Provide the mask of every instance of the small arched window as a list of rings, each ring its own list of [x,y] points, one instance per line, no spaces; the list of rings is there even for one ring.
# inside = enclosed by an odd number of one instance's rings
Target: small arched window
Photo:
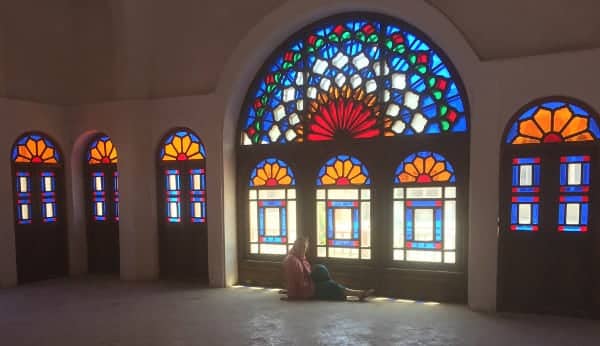
[[[371,202],[370,178],[366,166],[356,158],[348,155],[338,155],[328,160],[320,169],[316,183],[317,187],[316,194],[317,224],[317,256],[333,258],[371,259]]]
[[[268,254],[279,255],[286,254],[293,244],[296,238],[296,181],[292,170],[286,163],[275,158],[268,158],[258,163],[251,173],[249,184],[249,223],[250,254]]]
[[[453,165],[440,155],[432,152],[419,152],[410,155],[399,165],[395,172],[393,193],[394,203],[394,215],[393,260],[400,261],[447,263],[455,263],[456,259],[456,180]]]

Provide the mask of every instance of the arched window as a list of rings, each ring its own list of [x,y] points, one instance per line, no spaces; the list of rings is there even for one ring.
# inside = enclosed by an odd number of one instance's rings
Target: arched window
[[[367,279],[375,272],[385,273],[378,289],[391,295],[438,299],[464,300],[466,296],[466,259],[467,221],[466,203],[460,204],[468,192],[467,177],[469,144],[467,99],[457,73],[446,56],[424,33],[400,20],[372,13],[348,13],[327,18],[309,25],[289,38],[274,51],[257,74],[249,89],[241,111],[239,127],[240,139],[237,160],[239,195],[247,196],[250,191],[245,177],[252,172],[257,162],[274,157],[294,167],[296,184],[297,230],[311,239],[310,254],[335,267],[341,277],[363,277],[356,285],[368,285]],[[456,177],[455,183],[444,182],[457,190],[456,200],[440,197],[441,202],[457,203],[454,248],[439,248],[440,261],[419,263],[411,252],[410,259],[394,259],[394,250],[409,251],[405,248],[394,248],[392,193],[394,188],[409,188],[403,184],[396,185],[389,179],[398,165],[398,159],[423,151],[437,153],[452,162]],[[267,257],[251,249],[254,243],[246,226],[250,224],[248,199],[238,200],[239,226],[239,276],[241,281],[278,284],[281,258]],[[347,165],[361,171],[361,182],[343,177]],[[429,271],[410,274],[412,269]],[[400,277],[406,285],[399,287]],[[317,186],[313,183],[318,173]]]
[[[64,201],[62,157],[54,142],[47,136],[37,133],[29,133],[20,137],[13,146],[12,155],[14,183],[15,219],[15,235],[17,255],[18,278],[19,282],[35,281],[67,274],[67,257]]]
[[[160,265],[161,275],[165,277],[190,277],[204,281],[208,280],[206,209],[206,151],[199,137],[189,129],[181,128],[173,131],[166,135],[160,143],[158,156],[159,178],[158,184],[161,201],[159,205],[159,213],[160,227],[159,231],[160,253]]]
[[[546,312],[572,312],[589,305],[587,289],[591,289],[593,255],[600,253],[600,248],[594,246],[589,234],[593,229],[591,207],[594,202],[593,187],[600,135],[599,120],[589,107],[578,101],[562,97],[553,97],[531,102],[516,114],[505,133],[502,160],[499,269],[499,305],[501,309]],[[514,285],[520,280],[526,280],[545,293],[535,296],[524,294]]]
[[[249,189],[249,206],[250,254],[272,254],[279,255],[286,254],[291,247],[296,238],[296,184],[293,172],[284,161],[273,158],[268,158],[257,164],[250,176]]]
[[[88,145],[84,160],[86,164],[85,176],[87,197],[87,203],[88,267],[89,272],[96,273],[119,273],[119,229],[118,225],[119,217],[119,178],[117,166],[118,160],[117,149],[108,135],[100,134],[92,138]]]
[[[371,231],[370,180],[368,170],[357,158],[346,155],[339,155],[328,160],[320,170],[316,181],[317,189],[316,193],[317,223],[317,257],[365,259],[371,259],[371,248],[370,235]]]
[[[393,193],[394,203],[394,249],[393,256],[394,260],[403,261],[445,263],[455,263],[456,237],[456,180],[453,167],[444,157],[436,153],[428,152],[418,152],[407,157],[398,167],[394,175],[394,189]]]

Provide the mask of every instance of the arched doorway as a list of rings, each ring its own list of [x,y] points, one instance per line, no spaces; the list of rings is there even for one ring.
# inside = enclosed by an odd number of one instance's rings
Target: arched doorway
[[[104,134],[98,134],[89,141],[84,159],[85,165],[86,199],[87,223],[88,265],[89,273],[101,273],[118,274],[120,269],[119,228],[119,178],[117,166],[118,160],[117,149],[110,138]]]
[[[593,310],[594,279],[599,269],[597,258],[600,253],[596,228],[597,221],[592,211],[597,199],[593,186],[598,183],[598,144],[600,133],[598,118],[591,108],[579,101],[563,97],[551,97],[532,102],[521,109],[513,118],[506,129],[502,145],[498,288],[498,309],[502,311],[513,311],[586,315]]]
[[[63,276],[68,274],[68,257],[66,223],[66,216],[64,202],[64,180],[63,157],[55,141],[48,136],[38,132],[30,132],[22,135],[15,143],[12,150],[12,164],[15,212],[15,236],[18,282],[23,283]]]
[[[160,275],[164,278],[176,278],[191,279],[208,283],[208,236],[206,212],[206,151],[199,137],[192,130],[185,128],[178,128],[167,133],[160,142],[157,161],[158,171],[159,221],[159,249]]]

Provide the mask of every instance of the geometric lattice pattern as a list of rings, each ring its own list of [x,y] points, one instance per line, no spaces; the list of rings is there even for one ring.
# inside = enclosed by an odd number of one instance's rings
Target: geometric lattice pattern
[[[552,143],[596,141],[600,139],[600,130],[597,120],[591,116],[589,112],[582,107],[575,104],[562,101],[550,101],[540,104],[534,105],[523,113],[511,126],[506,138],[506,144],[529,144]]]
[[[339,138],[363,139],[384,136],[434,134],[450,132],[464,132],[468,130],[464,98],[449,63],[427,38],[395,20],[370,19],[368,15],[357,15],[355,20],[334,19],[298,36],[274,55],[259,75],[251,88],[242,115],[245,121],[242,125],[241,143],[245,145],[333,140]]]

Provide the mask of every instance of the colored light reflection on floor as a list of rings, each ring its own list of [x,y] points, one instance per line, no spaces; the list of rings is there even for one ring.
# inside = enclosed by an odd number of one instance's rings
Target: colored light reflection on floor
[[[441,304],[439,302],[425,301],[418,301],[406,299],[397,299],[385,297],[373,297],[369,299],[369,301],[380,302],[391,302],[411,304],[420,304],[428,306],[437,306]],[[238,289],[243,288],[255,291],[263,291],[276,293],[282,290],[279,288],[269,288],[257,286],[234,285],[230,288]],[[356,301],[359,300],[355,297],[349,297],[348,301]]]

